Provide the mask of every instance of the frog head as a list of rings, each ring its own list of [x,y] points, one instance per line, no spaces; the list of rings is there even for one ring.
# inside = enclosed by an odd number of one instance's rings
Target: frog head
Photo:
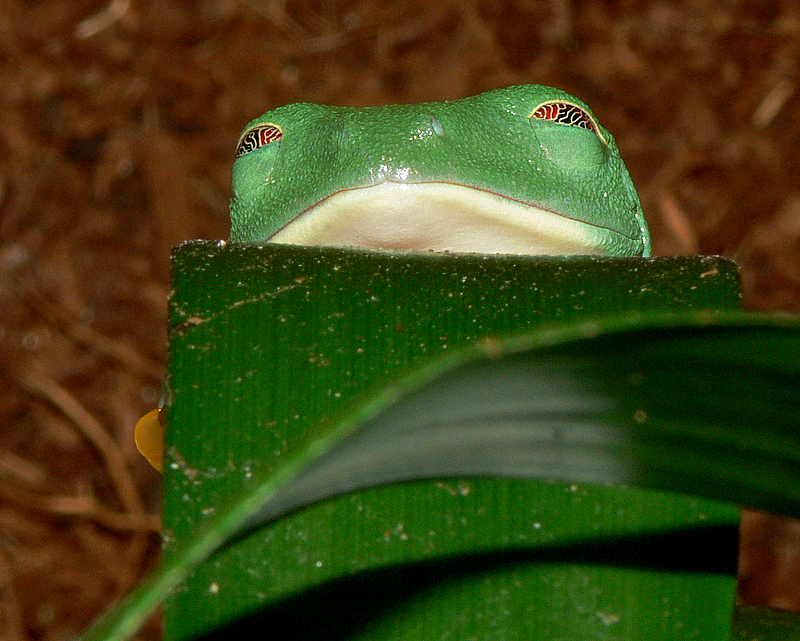
[[[276,108],[250,123],[239,140],[232,174],[231,241],[253,243],[272,242],[307,245],[352,246],[374,249],[531,254],[593,254],[619,256],[649,256],[651,240],[635,189],[613,138],[582,101],[560,90],[536,85],[508,87],[455,101],[357,108],[298,103]]]

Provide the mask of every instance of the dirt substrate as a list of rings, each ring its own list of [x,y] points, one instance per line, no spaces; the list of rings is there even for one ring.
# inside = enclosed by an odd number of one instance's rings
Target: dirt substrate
[[[748,308],[800,311],[800,59],[800,3],[792,1],[660,2],[423,0],[354,2],[117,0],[32,2],[5,0],[0,4],[0,407],[0,639],[68,639],[155,563],[158,549],[158,477],[135,452],[130,435],[136,419],[156,403],[165,362],[165,328],[169,249],[186,238],[225,238],[231,155],[243,124],[270,107],[299,100],[356,105],[455,98],[506,85],[534,82],[559,86],[585,99],[616,137],[642,197],[658,255],[687,253],[722,254],[740,263]],[[743,527],[740,581],[741,600],[800,610],[800,524],[749,513]],[[157,639],[155,622],[140,637]]]

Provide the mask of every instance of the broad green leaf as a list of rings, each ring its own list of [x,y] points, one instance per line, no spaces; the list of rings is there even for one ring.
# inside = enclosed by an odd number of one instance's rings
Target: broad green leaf
[[[737,607],[734,618],[734,627],[731,641],[795,641],[800,638],[800,614],[792,612],[773,610],[767,608],[750,606],[750,607]]]
[[[702,496],[800,517],[800,324],[797,319],[734,313],[687,312],[673,313],[623,314],[505,338],[485,340],[424,366],[332,419],[329,428],[210,520],[195,539],[184,544],[112,614],[99,621],[83,638],[87,641],[128,638],[143,620],[191,570],[238,535],[299,508],[343,492],[403,480],[455,476],[500,476],[630,485]]]

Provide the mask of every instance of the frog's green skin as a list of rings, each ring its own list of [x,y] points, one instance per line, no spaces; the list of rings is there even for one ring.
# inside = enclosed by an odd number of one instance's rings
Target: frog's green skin
[[[232,175],[231,241],[254,243],[267,241],[308,245],[357,246],[375,249],[534,254],[596,254],[618,256],[649,256],[650,238],[636,191],[611,135],[601,127],[584,103],[559,89],[530,85],[511,87],[456,101],[360,108],[323,106],[309,103],[290,104],[270,111],[248,125],[240,140]]]

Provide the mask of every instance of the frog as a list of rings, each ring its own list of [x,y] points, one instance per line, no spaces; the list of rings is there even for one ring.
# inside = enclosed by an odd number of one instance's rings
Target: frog
[[[634,184],[613,138],[583,101],[560,89],[539,85],[517,85],[450,101],[363,107],[329,106],[297,102],[268,111],[248,124],[237,141],[232,169],[229,242],[253,244],[271,243],[359,248],[363,250],[535,255],[596,255],[616,257],[648,257],[651,253],[650,234]],[[163,412],[154,409],[139,420],[134,433],[140,451],[159,472],[163,464]]]
[[[272,109],[248,124],[238,140],[232,170],[230,213],[232,242],[356,247],[369,250],[467,252],[499,254],[650,256],[650,235],[635,187],[614,140],[583,101],[560,89],[539,85],[517,85],[451,101],[357,107],[296,103]]]

